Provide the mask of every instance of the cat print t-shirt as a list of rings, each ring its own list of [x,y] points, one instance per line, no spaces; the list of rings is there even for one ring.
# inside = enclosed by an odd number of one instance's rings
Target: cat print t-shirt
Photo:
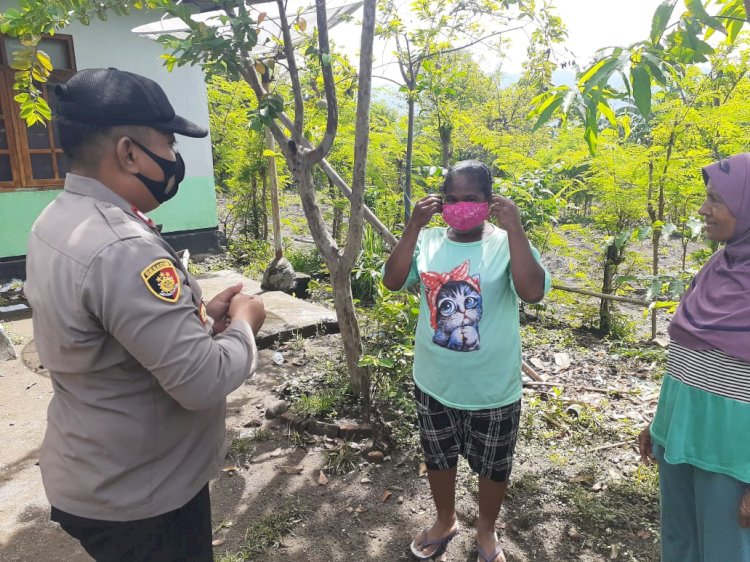
[[[517,401],[522,393],[521,370],[521,354],[518,299],[512,280],[507,234],[497,227],[489,236],[477,242],[461,243],[449,240],[446,228],[430,228],[421,233],[414,255],[410,272],[404,287],[420,283],[421,303],[415,343],[414,380],[419,388],[447,406],[462,409],[475,410],[501,407]],[[545,294],[549,291],[551,279],[545,269]],[[532,247],[533,254],[539,261],[539,252]]]

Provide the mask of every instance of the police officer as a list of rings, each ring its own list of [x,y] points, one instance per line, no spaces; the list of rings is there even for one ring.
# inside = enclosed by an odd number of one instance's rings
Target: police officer
[[[261,299],[241,294],[241,285],[228,288],[205,305],[198,285],[146,215],[176,194],[184,173],[184,162],[175,148],[175,134],[204,138],[208,131],[176,114],[161,87],[145,77],[113,69],[86,69],[56,88],[59,141],[71,164],[63,192],[42,212],[32,229],[28,246],[26,292],[33,309],[34,336],[42,363],[50,371],[54,393],[48,412],[48,425],[39,459],[45,490],[52,507],[51,516],[98,561],[212,561],[210,504],[208,484],[224,454],[226,397],[255,371],[257,354],[254,337],[266,317]]]

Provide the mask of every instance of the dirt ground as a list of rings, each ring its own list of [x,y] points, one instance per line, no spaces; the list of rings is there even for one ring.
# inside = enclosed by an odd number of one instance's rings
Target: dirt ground
[[[509,562],[603,561],[608,560],[655,561],[659,559],[658,509],[656,473],[639,465],[634,437],[654,412],[665,351],[657,346],[625,345],[596,338],[584,331],[571,330],[568,324],[576,315],[576,307],[553,301],[547,311],[531,311],[523,327],[525,357],[550,384],[531,384],[525,389],[521,429],[510,490],[497,527]],[[415,439],[390,452],[384,464],[370,464],[359,458],[356,469],[342,476],[326,474],[327,484],[321,485],[320,473],[326,462],[325,453],[342,445],[332,440],[296,435],[284,425],[264,418],[265,409],[280,399],[279,386],[302,378],[314,389],[321,365],[341,352],[339,336],[322,336],[282,347],[285,361],[280,367],[271,360],[274,350],[262,350],[257,374],[228,398],[228,432],[243,443],[242,457],[229,456],[226,469],[211,484],[216,557],[219,562],[237,562],[250,545],[266,544],[243,559],[256,561],[299,560],[312,562],[413,560],[407,547],[414,534],[432,524],[433,510],[427,479],[420,472],[420,458]],[[0,559],[4,562],[81,562],[90,560],[77,544],[51,522],[37,462],[51,390],[49,378],[26,368],[20,360],[0,365],[0,530]],[[457,508],[462,531],[451,544],[446,560],[474,562],[477,557],[472,529],[477,517],[477,482],[462,460],[457,489]],[[582,236],[567,236],[572,251],[550,250],[543,258],[556,277],[575,284],[572,265],[580,262],[582,254],[597,255],[593,245]],[[27,320],[4,324],[19,352],[31,339],[31,321]],[[649,326],[638,306],[622,308],[643,336]],[[286,527],[263,542],[257,535],[277,516]],[[301,474],[281,473],[277,466],[301,467]],[[664,258],[668,269],[675,268],[673,247]],[[658,325],[663,336],[668,316],[663,314]],[[581,307],[596,308],[597,301],[582,300]],[[416,435],[413,419],[400,420]]]
[[[650,362],[614,356],[593,340],[555,340],[557,332],[531,325],[526,330],[533,347],[534,365],[552,381],[581,386],[564,390],[562,396],[540,402],[544,388],[528,389],[512,487],[498,526],[509,561],[658,560],[657,509],[654,487],[639,484],[633,430],[641,425],[655,398]],[[277,387],[315,369],[315,365],[334,355],[339,344],[338,336],[325,336],[282,348],[286,363],[279,367],[270,360],[274,350],[263,350],[257,374],[228,398],[229,431],[252,445],[241,462],[229,458],[226,465],[238,467],[224,472],[211,484],[217,558],[227,560],[257,538],[246,536],[253,525],[293,508],[290,530],[281,540],[248,559],[262,561],[294,559],[315,562],[362,560],[383,561],[412,560],[407,547],[413,534],[432,523],[432,506],[426,478],[420,476],[418,450],[410,445],[391,453],[390,460],[378,466],[361,461],[355,470],[344,476],[329,475],[326,486],[319,483],[325,450],[339,445],[331,440],[310,438],[303,449],[285,426],[264,419],[264,409],[278,400]],[[37,465],[38,447],[44,432],[46,407],[52,394],[48,377],[28,370],[18,361],[0,366],[0,466],[0,559],[4,561],[88,561],[88,556],[50,520]],[[471,528],[476,519],[476,481],[462,463],[456,501],[463,531],[451,544],[447,560],[476,561]],[[30,339],[30,320],[5,324],[19,351]],[[573,415],[558,415],[557,409],[581,406],[578,416],[597,419],[582,431]],[[588,385],[602,387],[603,378],[624,393],[612,395],[582,388]],[[555,363],[554,353],[567,352],[571,364],[563,369]],[[280,474],[278,465],[301,467],[301,474]]]

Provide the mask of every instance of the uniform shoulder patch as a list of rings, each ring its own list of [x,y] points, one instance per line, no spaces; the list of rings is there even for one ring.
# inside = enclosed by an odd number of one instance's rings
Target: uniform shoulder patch
[[[153,294],[158,298],[167,302],[174,303],[178,301],[180,295],[181,281],[174,265],[169,259],[160,259],[153,262],[141,272],[141,277],[149,290]]]

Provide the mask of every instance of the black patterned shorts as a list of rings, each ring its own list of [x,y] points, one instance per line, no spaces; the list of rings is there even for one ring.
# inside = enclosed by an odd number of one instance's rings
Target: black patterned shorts
[[[521,401],[499,408],[479,410],[464,410],[447,407],[415,386],[415,392],[421,444],[424,452],[426,465],[431,470],[442,470],[452,468],[457,465],[459,455],[465,456],[472,470],[481,476],[493,481],[502,482],[507,481],[510,477],[520,418]]]

